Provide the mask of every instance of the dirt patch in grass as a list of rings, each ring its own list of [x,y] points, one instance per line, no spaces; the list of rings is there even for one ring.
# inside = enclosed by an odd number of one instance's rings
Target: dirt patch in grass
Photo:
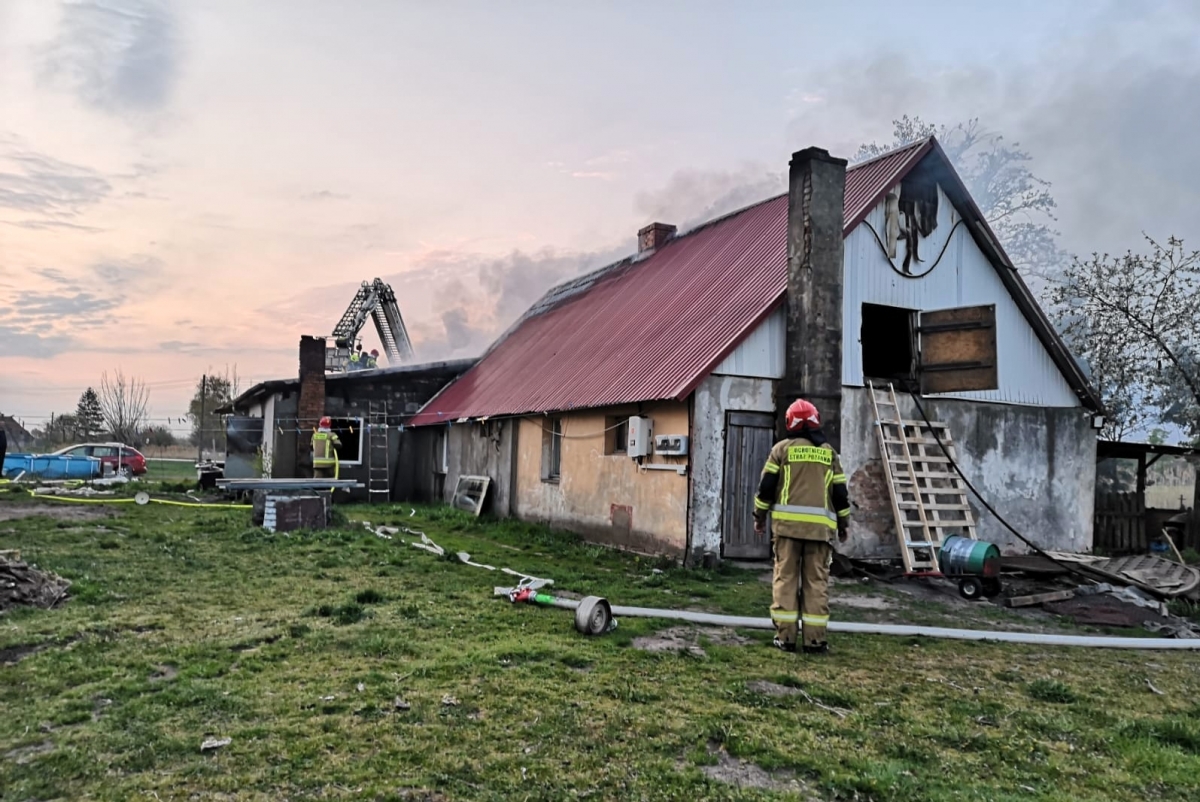
[[[70,504],[53,505],[39,504],[20,505],[7,505],[0,508],[0,521],[18,520],[30,517],[41,516],[64,521],[87,521],[111,517],[113,512],[89,506]]]
[[[706,628],[702,631],[692,627],[680,626],[662,630],[651,635],[641,636],[633,639],[632,644],[636,649],[651,652],[685,652],[698,656],[707,656],[700,644],[701,636],[713,645],[730,646],[743,646],[753,642],[737,634],[734,630],[726,628]]]
[[[746,688],[753,692],[776,697],[789,696],[799,694],[798,689],[763,680],[748,682]]]
[[[12,665],[27,657],[40,651],[51,644],[45,643],[38,644],[20,644],[0,649],[0,665]]]
[[[701,766],[701,771],[710,779],[742,789],[756,789],[789,792],[800,795],[801,799],[809,802],[819,799],[811,793],[805,784],[790,772],[769,772],[754,763],[730,756],[724,749],[710,745],[709,754],[715,756],[717,761],[714,765]]]
[[[81,636],[76,636],[60,640],[50,640],[37,643],[19,644],[7,647],[0,648],[0,665],[13,665],[30,656],[49,648],[58,647],[64,647],[78,640]]]
[[[847,595],[830,598],[831,605],[864,610],[874,610],[878,611],[896,609],[898,605],[892,601],[881,596],[869,595]]]
[[[153,683],[173,680],[177,677],[178,671],[176,667],[171,665],[157,665],[154,672],[149,675],[148,680]]]
[[[705,656],[706,652],[698,645],[698,633],[693,629],[685,627],[673,627],[653,634],[634,638],[632,645],[637,649],[650,652],[687,652],[697,656]]]
[[[24,765],[34,760],[41,755],[47,754],[53,751],[55,747],[51,741],[46,741],[41,743],[18,748],[11,750],[4,755],[5,758],[14,762],[19,765]]]

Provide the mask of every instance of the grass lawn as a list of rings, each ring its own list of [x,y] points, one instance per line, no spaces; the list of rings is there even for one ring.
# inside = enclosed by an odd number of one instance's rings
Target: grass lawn
[[[833,636],[834,653],[821,660],[768,649],[768,632],[673,629],[681,649],[649,652],[638,640],[673,626],[668,622],[624,618],[615,633],[591,639],[574,633],[569,612],[494,600],[491,589],[511,579],[373,536],[356,524],[317,533],[271,534],[249,527],[249,511],[50,503],[32,509],[27,495],[0,496],[0,549],[19,548],[24,558],[73,579],[72,599],[58,610],[16,610],[0,617],[0,799],[529,799],[1194,800],[1200,797],[1200,657],[1187,654],[1064,649],[864,636]],[[606,595],[616,604],[686,607],[765,616],[770,589],[757,572],[684,570],[578,543],[573,537],[518,523],[478,521],[448,510],[358,506],[338,508],[350,519],[418,527],[450,552],[466,550],[476,561],[555,578],[557,590]],[[851,602],[868,591],[849,582],[837,585],[839,619],[877,615]],[[955,616],[929,602],[903,616]],[[201,752],[207,738],[232,738],[225,747]],[[978,603],[983,619],[1007,614]]]

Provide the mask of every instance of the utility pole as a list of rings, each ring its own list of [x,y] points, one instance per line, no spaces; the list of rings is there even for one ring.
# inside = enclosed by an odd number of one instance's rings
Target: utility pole
[[[204,426],[207,377],[205,373],[202,378],[199,413],[199,417],[197,421],[197,444],[198,452],[197,463],[202,461],[203,438],[205,433]]]

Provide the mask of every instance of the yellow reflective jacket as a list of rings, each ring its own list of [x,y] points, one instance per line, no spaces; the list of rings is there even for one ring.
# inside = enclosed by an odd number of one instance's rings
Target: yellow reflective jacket
[[[794,539],[828,541],[837,528],[839,520],[847,520],[850,512],[846,477],[837,454],[828,443],[817,444],[803,436],[781,440],[772,449],[763,469],[758,492],[755,498],[755,516],[761,518],[770,512],[773,534]]]
[[[333,449],[340,444],[340,439],[333,432],[319,430],[312,435],[312,459],[314,467],[330,467],[336,465],[336,454]]]

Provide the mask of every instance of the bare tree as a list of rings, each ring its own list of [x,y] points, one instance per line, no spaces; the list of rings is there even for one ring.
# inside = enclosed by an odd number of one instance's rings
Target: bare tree
[[[145,422],[149,393],[143,381],[134,377],[128,377],[118,368],[110,381],[107,371],[102,375],[101,386],[99,393],[102,412],[105,423],[116,440],[126,443],[134,443]]]
[[[1182,240],[1170,236],[1165,246],[1146,235],[1150,249],[1148,255],[1130,252],[1118,257],[1098,253],[1086,260],[1076,258],[1050,290],[1058,323],[1077,354],[1089,364],[1094,382],[1109,410],[1110,423],[1106,436],[1118,436],[1143,428],[1151,419],[1178,421],[1193,437],[1200,436],[1200,361],[1195,358],[1200,332],[1197,301],[1200,296],[1200,251],[1185,252]]]
[[[218,449],[225,449],[225,434],[221,416],[216,414],[215,410],[231,403],[239,394],[240,379],[235,364],[231,370],[227,365],[223,375],[214,373],[211,368],[196,385],[195,395],[189,404],[188,415],[192,422],[191,442],[197,446],[210,441]]]

